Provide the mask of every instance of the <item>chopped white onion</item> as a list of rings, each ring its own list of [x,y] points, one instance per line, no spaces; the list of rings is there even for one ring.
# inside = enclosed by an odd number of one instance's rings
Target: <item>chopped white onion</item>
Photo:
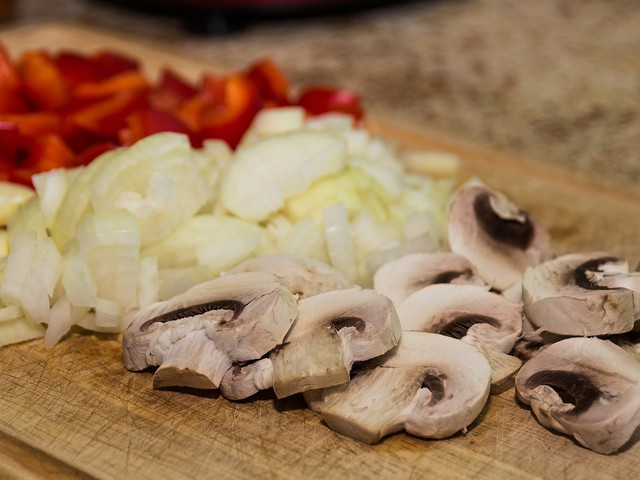
[[[0,225],[5,225],[19,206],[34,196],[33,190],[25,186],[10,182],[0,181]]]
[[[71,310],[71,305],[66,297],[61,297],[52,306],[49,317],[46,331],[44,335],[45,348],[50,349],[69,331],[72,325]]]
[[[175,133],[161,133],[104,154],[85,167],[43,173],[34,177],[37,196],[23,200],[8,221],[3,245],[9,256],[0,265],[5,274],[0,285],[0,335],[16,327],[21,333],[7,337],[17,341],[42,335],[41,323],[48,324],[45,344],[48,348],[60,340],[73,324],[96,331],[121,332],[137,309],[174,296],[229,269],[247,258],[274,253],[298,254],[328,262],[353,281],[367,286],[376,265],[403,252],[429,250],[445,245],[446,210],[454,182],[405,172],[394,146],[355,126],[351,116],[335,113],[306,119],[298,106],[261,112],[234,153],[224,141],[207,140],[199,150],[192,149],[186,136]]]
[[[87,214],[77,225],[76,241],[82,254],[96,286],[96,292],[98,299],[115,302],[125,311],[132,309],[137,306],[137,292],[140,243],[140,234],[137,220],[134,215],[124,210],[111,210]]]
[[[50,228],[54,221],[55,215],[63,200],[72,177],[72,170],[60,169],[56,169],[36,174],[32,176],[32,181],[38,197],[40,207],[46,227]]]
[[[322,218],[326,244],[330,261],[333,266],[345,275],[346,278],[353,282],[357,282],[358,278],[358,271],[355,250],[350,231],[348,218],[346,209],[342,203],[336,203],[322,209]]]
[[[12,235],[10,250],[0,289],[0,296],[5,305],[18,304],[34,322],[47,322],[50,308],[50,297],[61,274],[63,265],[62,258],[51,238],[39,240],[35,232],[20,232]]]

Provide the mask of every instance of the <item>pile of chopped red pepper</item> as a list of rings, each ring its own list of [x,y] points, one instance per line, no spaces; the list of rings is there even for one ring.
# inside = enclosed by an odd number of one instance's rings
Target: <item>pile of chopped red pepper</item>
[[[0,44],[0,180],[30,185],[33,174],[55,168],[85,165],[102,153],[118,146],[131,144],[143,137],[163,131],[187,133],[193,146],[198,148],[206,138],[221,138],[235,148],[258,110],[275,106],[300,105],[311,115],[334,111],[347,112],[359,120],[363,113],[359,97],[352,91],[327,87],[307,87],[294,99],[291,86],[283,71],[271,60],[265,59],[252,64],[244,71],[225,74],[203,73],[197,84],[189,82],[167,67],[154,82],[143,73],[138,61],[118,52],[100,51],[90,55],[67,51],[54,54],[38,50],[26,51],[14,60]]]

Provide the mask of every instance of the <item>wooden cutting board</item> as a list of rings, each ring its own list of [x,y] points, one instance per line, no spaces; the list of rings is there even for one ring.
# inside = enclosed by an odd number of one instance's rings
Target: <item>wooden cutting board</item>
[[[245,478],[249,479],[382,478],[523,479],[546,478],[634,478],[640,470],[640,430],[622,452],[612,456],[602,456],[586,450],[567,437],[546,430],[537,423],[528,408],[516,402],[512,383],[492,394],[482,414],[466,432],[442,441],[422,440],[402,433],[392,436],[372,447],[334,433],[297,397],[278,401],[268,391],[249,401],[229,402],[214,392],[152,390],[150,373],[130,373],[121,364],[119,336],[75,333],[47,352],[39,340],[0,349],[0,478],[81,478],[138,479]],[[389,114],[370,120],[370,128],[403,145],[454,152],[463,160],[463,177],[478,176],[493,187],[504,191],[547,224],[554,238],[557,252],[584,249],[606,249],[630,259],[634,264],[640,260],[640,198],[604,189],[586,179],[580,179],[561,169],[542,169],[429,131],[428,126],[403,125],[398,115]],[[191,77],[219,67],[107,32],[88,31],[76,26],[52,24],[3,31],[0,38],[15,56],[22,50],[35,48],[93,50],[104,47],[125,51],[143,60],[151,74],[166,64]]]

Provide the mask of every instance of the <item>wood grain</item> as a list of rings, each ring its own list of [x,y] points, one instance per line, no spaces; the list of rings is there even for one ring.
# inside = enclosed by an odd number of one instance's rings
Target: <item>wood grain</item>
[[[581,447],[571,439],[540,427],[527,407],[517,404],[512,384],[493,394],[484,410],[467,432],[442,441],[423,440],[404,434],[394,435],[371,447],[332,432],[297,396],[283,401],[266,392],[249,401],[229,402],[214,392],[151,389],[151,372],[129,373],[120,362],[120,337],[76,332],[48,352],[41,340],[0,348],[0,478],[29,478],[182,479],[207,478],[274,479],[326,478],[393,479],[449,478],[453,479],[632,478],[640,469],[640,450],[638,431],[627,447],[615,456],[600,456]],[[640,198],[600,188],[561,169],[536,170],[464,142],[430,135],[427,126],[407,126],[390,115],[379,115],[370,121],[370,128],[407,146],[451,151],[462,157],[464,177],[475,175],[507,193],[549,225],[558,252],[581,249],[608,249],[637,262],[640,258],[639,226]],[[158,51],[151,46],[106,32],[90,32],[70,25],[44,25],[6,31],[0,37],[14,55],[31,48],[91,50],[106,47],[123,50],[143,59],[149,72],[154,73],[167,64],[194,78],[204,69],[220,69],[206,61],[184,58],[175,52]]]

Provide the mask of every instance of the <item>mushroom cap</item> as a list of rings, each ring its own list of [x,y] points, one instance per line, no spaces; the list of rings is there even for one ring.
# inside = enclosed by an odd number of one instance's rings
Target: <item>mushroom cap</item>
[[[551,255],[550,235],[540,223],[502,194],[482,185],[467,185],[459,190],[453,200],[449,211],[448,234],[451,250],[466,257],[475,265],[484,281],[499,290],[505,290],[518,281],[527,267],[548,259]]]
[[[298,301],[298,315],[283,344],[271,353],[270,358],[273,365],[273,387],[276,395],[280,398],[311,389],[320,388],[347,382],[349,378],[349,372],[354,362],[367,360],[383,354],[398,344],[401,333],[400,323],[391,300],[371,289],[356,288],[328,291]]]
[[[458,340],[431,333],[419,332],[404,332],[398,347],[379,359],[373,361],[353,377],[349,383],[320,390],[306,392],[304,396],[310,407],[321,414],[329,427],[338,432],[369,444],[375,443],[385,436],[403,429],[414,435],[426,438],[445,438],[467,428],[481,412],[489,396],[491,372],[487,361],[475,348]]]
[[[621,279],[628,270],[628,264],[608,252],[582,252],[564,255],[527,269],[523,277],[523,298],[524,312],[531,323],[549,332],[564,335],[601,335],[627,332],[632,329],[636,319],[636,292],[622,287],[616,287],[613,280],[619,274]]]
[[[230,270],[227,274],[233,274],[243,272],[265,272],[274,274],[299,298],[304,298],[335,289],[349,288],[355,286],[342,273],[333,267],[321,261],[300,255],[288,254],[275,254],[258,257],[244,261]]]
[[[182,385],[202,388],[202,376],[210,377],[211,388],[217,388],[220,379],[232,363],[258,359],[282,342],[297,314],[297,303],[293,294],[283,286],[275,275],[261,272],[255,272],[219,277],[200,284],[169,300],[155,303],[140,310],[124,333],[122,356],[125,367],[130,370],[141,370],[150,366],[160,366],[156,373],[162,386],[169,386],[172,377],[178,382],[172,386]],[[211,358],[217,358],[214,367]],[[193,382],[189,383],[190,374]]]
[[[484,285],[474,265],[466,257],[450,252],[439,252],[429,253],[425,252],[408,254],[384,264],[376,271],[373,277],[373,286],[375,290],[387,296],[397,305],[411,294],[427,285],[443,283],[469,284]]]
[[[520,335],[522,328],[522,313],[519,305],[509,301],[500,295],[489,291],[485,288],[474,285],[446,284],[434,284],[426,287],[412,294],[397,306],[397,311],[403,330],[414,330],[438,333],[471,342],[472,337],[487,346],[493,347],[505,353],[509,353]]]
[[[550,345],[524,364],[516,376],[515,386],[518,398],[531,407],[535,416],[542,425],[573,437],[584,446],[598,453],[609,454],[618,450],[628,441],[640,423],[640,363],[631,355],[608,340],[575,336]]]

